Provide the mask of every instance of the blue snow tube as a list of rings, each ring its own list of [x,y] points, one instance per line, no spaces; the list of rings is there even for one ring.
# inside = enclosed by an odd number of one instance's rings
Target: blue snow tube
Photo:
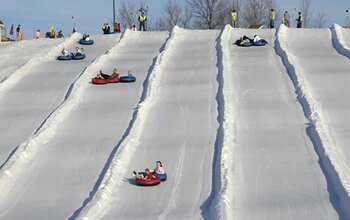
[[[85,58],[86,57],[85,54],[82,54],[78,55],[73,55],[72,58],[74,60],[81,60]]]
[[[160,181],[165,181],[167,178],[167,174],[166,173],[162,174],[154,173],[153,175],[160,178],[162,180]]]
[[[268,43],[264,40],[260,40],[256,42],[253,42],[253,45],[256,46],[264,46]]]
[[[57,60],[63,60],[61,61],[71,60],[72,58],[72,56],[71,55],[63,56],[65,55],[61,55],[57,57]]]
[[[134,76],[123,76],[121,77],[120,78],[120,82],[135,82],[136,81],[136,77]]]
[[[87,41],[83,39],[80,39],[79,42],[80,44],[85,45],[90,45],[94,44],[94,41],[90,39],[90,40]]]

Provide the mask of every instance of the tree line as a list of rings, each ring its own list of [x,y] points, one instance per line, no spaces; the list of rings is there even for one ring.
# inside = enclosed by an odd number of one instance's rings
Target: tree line
[[[238,14],[238,23],[240,27],[248,28],[249,26],[262,25],[268,28],[269,18],[269,13],[271,9],[275,10],[278,18],[282,17],[285,11],[279,8],[275,0],[185,0],[185,4],[181,4],[177,0],[166,0],[162,7],[160,15],[156,18],[152,16],[152,11],[146,7],[145,3],[141,1],[138,5],[134,1],[122,0],[121,5],[118,11],[117,18],[123,28],[130,28],[134,25],[138,26],[138,17],[141,11],[145,11],[147,15],[147,29],[158,31],[170,31],[176,25],[188,29],[222,29],[227,24],[231,24],[230,12],[234,9]],[[315,12],[312,8],[312,0],[300,0],[299,10],[295,9],[289,13],[292,15],[291,19],[295,21],[298,12],[300,11],[303,17],[303,27],[312,27],[321,28],[325,26],[328,21],[328,14],[324,11]]]

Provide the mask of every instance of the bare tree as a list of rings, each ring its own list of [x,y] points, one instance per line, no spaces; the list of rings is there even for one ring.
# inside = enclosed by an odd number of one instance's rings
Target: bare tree
[[[185,8],[181,17],[180,22],[180,23],[183,28],[190,28],[191,26],[192,14],[192,10],[191,12],[190,7],[188,3],[186,1],[185,6]]]
[[[324,11],[320,11],[316,14],[316,18],[314,20],[314,27],[318,28],[322,28],[325,27],[325,26],[328,21],[328,16],[326,12]]]
[[[121,25],[123,29],[128,28],[132,28],[132,25],[136,24],[137,19],[138,15],[138,8],[135,3],[131,1],[123,0],[121,4],[121,6],[119,10],[118,20],[120,20]]]
[[[187,2],[190,6],[193,13],[193,17],[196,19],[195,22],[195,26],[201,28],[209,29],[213,29],[218,27],[221,21],[222,16],[223,8],[228,5],[226,0],[187,0]]]
[[[170,31],[171,31],[174,26],[179,24],[180,23],[181,15],[181,5],[180,7],[179,3],[175,2],[172,0],[167,0],[163,6],[163,14],[164,22],[159,22],[165,24],[167,30]],[[158,19],[160,19],[159,17]]]
[[[312,0],[301,0],[301,11],[303,19],[303,26],[307,28],[307,26],[308,28],[311,20],[312,20],[313,12],[311,8],[311,6]]]
[[[159,31],[166,31],[168,30],[164,20],[162,18],[158,17],[155,23],[150,27],[152,30]]]
[[[266,11],[270,10],[269,9],[264,0],[247,0],[243,8],[242,16],[244,24],[249,27],[250,26],[261,25],[265,22],[266,18]]]

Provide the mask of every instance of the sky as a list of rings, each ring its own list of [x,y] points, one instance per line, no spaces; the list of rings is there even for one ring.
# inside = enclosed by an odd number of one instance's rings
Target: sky
[[[12,23],[16,26],[20,23],[26,39],[31,38],[35,29],[40,29],[42,34],[48,31],[50,26],[54,25],[56,32],[61,29],[65,35],[69,34],[72,30],[74,21],[78,31],[82,33],[95,34],[102,33],[101,27],[103,23],[112,21],[112,10],[113,0],[0,0],[0,18],[5,24],[9,30]],[[350,0],[312,0],[311,8],[317,13],[319,11],[325,11],[329,17],[327,25],[335,23],[344,24],[346,20],[346,15],[345,10],[350,8]],[[166,0],[142,0],[149,8],[149,16],[152,20],[161,15],[162,7]],[[292,16],[294,11],[300,10],[300,0],[276,0],[280,11],[288,10]],[[117,12],[122,0],[115,0],[116,6],[116,12]],[[184,6],[185,0],[174,0]],[[139,4],[140,0],[134,0],[135,3]]]

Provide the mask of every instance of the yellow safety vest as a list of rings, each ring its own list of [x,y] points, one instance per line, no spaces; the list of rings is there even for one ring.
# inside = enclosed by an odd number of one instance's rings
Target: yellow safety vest
[[[144,22],[148,19],[146,18],[148,17],[140,15],[139,21],[143,23]]]
[[[284,15],[282,18],[282,24],[286,24],[286,19]]]
[[[276,13],[273,11],[271,11],[270,14],[270,20],[275,20],[276,18]]]
[[[231,12],[231,17],[232,21],[237,21],[237,12]]]

